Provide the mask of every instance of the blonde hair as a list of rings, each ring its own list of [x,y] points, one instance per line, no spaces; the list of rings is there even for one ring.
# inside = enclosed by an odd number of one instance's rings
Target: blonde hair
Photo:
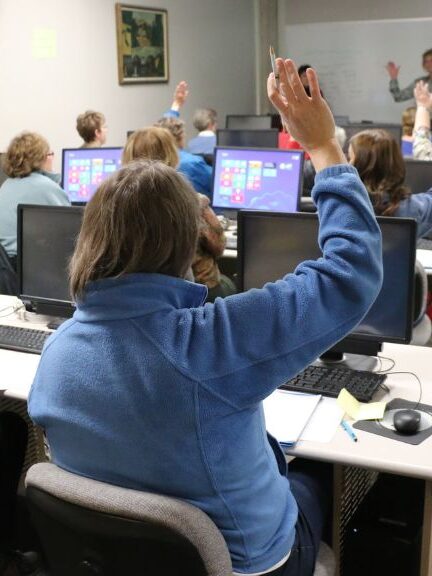
[[[96,130],[100,130],[106,121],[105,117],[102,113],[90,110],[88,110],[78,116],[76,124],[76,128],[79,134],[84,141],[84,142],[89,143],[95,140],[96,136]]]
[[[199,226],[199,205],[198,196],[184,177],[163,162],[141,161],[129,163],[102,183],[86,207],[80,232],[69,269],[71,292],[74,297],[82,297],[88,282],[101,279],[117,277],[133,273],[156,273],[179,277],[185,276],[192,262],[196,250]]]
[[[4,156],[3,163],[3,171],[11,178],[23,177],[27,176],[33,172],[41,169],[49,153],[50,149],[47,140],[37,133],[31,132],[22,132],[11,141]]]
[[[155,125],[166,129],[172,134],[176,142],[177,146],[181,147],[185,134],[185,122],[179,118],[171,117],[163,117],[157,121]]]
[[[141,159],[154,160],[158,160],[175,169],[179,162],[179,158],[175,141],[172,135],[168,130],[158,127],[149,127],[134,132],[128,139],[123,151],[122,162],[124,165],[133,160]]]
[[[416,111],[416,107],[408,107],[403,111],[402,116],[402,136],[411,136],[414,128]]]

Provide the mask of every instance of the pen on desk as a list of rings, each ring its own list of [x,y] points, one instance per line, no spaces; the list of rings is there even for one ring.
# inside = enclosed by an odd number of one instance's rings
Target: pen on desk
[[[356,441],[357,443],[358,439],[352,427],[346,420],[342,420],[341,423],[341,425],[346,432],[355,443]]]
[[[279,75],[277,72],[275,59],[276,61],[275,53],[273,48],[270,44],[269,50],[271,63],[272,69],[275,79],[277,89],[279,89]]]

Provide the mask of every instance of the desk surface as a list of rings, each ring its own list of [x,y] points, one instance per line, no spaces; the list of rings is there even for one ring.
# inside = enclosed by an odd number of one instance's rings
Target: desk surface
[[[288,452],[293,455],[351,465],[423,478],[432,479],[432,435],[419,445],[415,446],[357,430],[358,442],[354,443],[342,429],[338,429],[334,439],[329,444],[301,441]],[[40,359],[39,355],[23,353],[0,349],[0,360],[1,372],[0,389],[5,390],[4,395],[13,398],[26,400]],[[432,348],[388,344],[384,344],[382,356],[395,360],[393,371],[408,372],[415,372],[422,382],[422,403],[432,404]],[[419,385],[414,376],[407,374],[389,374],[386,383],[390,389],[389,393],[382,392],[382,399],[388,402],[394,398],[402,398],[416,402],[420,395]],[[12,320],[8,323],[35,327],[34,322]],[[383,360],[383,369],[387,367],[389,361]]]

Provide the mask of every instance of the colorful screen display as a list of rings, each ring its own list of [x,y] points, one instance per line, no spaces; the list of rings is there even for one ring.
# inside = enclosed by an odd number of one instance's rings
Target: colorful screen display
[[[303,161],[303,152],[295,150],[229,148],[217,147],[215,151],[214,168],[213,195],[212,205],[216,208],[237,210],[246,209],[286,212],[296,212],[298,208],[299,196],[301,192]]]
[[[122,147],[114,148],[63,149],[63,166],[62,170],[63,178],[63,187],[68,196],[70,201],[74,203],[85,203],[89,201],[102,181],[111,175],[121,167]]]

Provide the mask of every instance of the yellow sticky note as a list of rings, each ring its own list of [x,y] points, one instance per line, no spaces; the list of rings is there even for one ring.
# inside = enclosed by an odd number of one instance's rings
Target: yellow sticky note
[[[340,391],[337,401],[338,404],[351,419],[355,420],[359,420],[382,419],[385,412],[386,402],[362,403],[358,401],[344,388]]]
[[[32,37],[32,56],[36,59],[52,59],[56,57],[57,53],[57,31],[53,29],[34,29]]]

